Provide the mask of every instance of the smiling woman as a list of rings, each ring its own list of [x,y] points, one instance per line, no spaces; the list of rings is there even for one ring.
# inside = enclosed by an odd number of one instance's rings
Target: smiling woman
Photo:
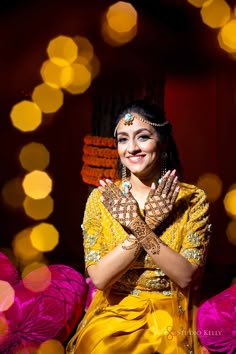
[[[204,192],[195,186],[180,182],[181,169],[177,151],[171,132],[171,125],[165,118],[164,112],[155,106],[143,101],[137,101],[127,105],[119,114],[114,131],[121,168],[121,180],[114,183],[109,180],[100,181],[100,186],[92,191],[86,205],[83,223],[85,262],[88,273],[97,289],[95,296],[83,320],[79,325],[76,333],[67,345],[67,353],[141,354],[170,353],[168,354],[196,353],[199,345],[193,326],[195,321],[192,315],[192,291],[197,287],[205,262],[209,240],[209,226],[208,203]]]

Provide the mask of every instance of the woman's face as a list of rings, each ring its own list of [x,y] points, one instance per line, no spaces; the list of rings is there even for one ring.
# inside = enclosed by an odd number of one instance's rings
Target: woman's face
[[[123,119],[119,124],[117,129],[117,133],[118,153],[122,163],[125,166],[129,169],[131,173],[141,178],[149,178],[158,174],[159,170],[160,143],[160,140],[158,134],[154,128],[154,127],[147,123],[134,118],[132,125],[125,125]]]

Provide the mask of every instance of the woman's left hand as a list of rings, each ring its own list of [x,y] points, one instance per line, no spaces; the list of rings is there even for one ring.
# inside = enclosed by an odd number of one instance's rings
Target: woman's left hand
[[[100,181],[101,186],[97,188],[102,194],[101,200],[104,205],[114,218],[123,226],[129,228],[129,224],[136,218],[140,215],[138,205],[136,201],[132,195],[128,190],[125,196],[117,186],[109,180],[105,181]]]
[[[169,214],[172,210],[175,202],[177,198],[179,192],[178,179],[176,175],[176,170],[168,171],[162,178],[158,186],[153,184],[150,191],[145,204],[145,221],[150,228],[154,230],[167,218]]]

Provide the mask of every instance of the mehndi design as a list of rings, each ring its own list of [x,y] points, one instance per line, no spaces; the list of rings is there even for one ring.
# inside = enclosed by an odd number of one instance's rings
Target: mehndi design
[[[155,230],[167,217],[173,208],[176,199],[179,191],[179,188],[177,184],[178,180],[175,174],[175,171],[170,174],[169,170],[166,175],[162,178],[160,183],[157,188],[156,186],[152,187],[149,194],[145,204],[145,221],[152,230]]]
[[[122,225],[128,228],[130,223],[139,215],[138,205],[131,193],[123,194],[119,187],[114,184],[110,181],[107,181],[107,185],[103,180],[101,183],[102,187],[99,187],[99,190],[102,194],[102,201],[104,205],[107,209],[118,222]]]

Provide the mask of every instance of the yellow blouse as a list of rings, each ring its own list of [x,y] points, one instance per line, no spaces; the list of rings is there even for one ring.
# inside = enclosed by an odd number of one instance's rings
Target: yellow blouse
[[[209,205],[204,192],[193,185],[185,184],[180,184],[181,188],[172,214],[156,232],[162,241],[175,251],[183,255],[190,262],[202,266],[204,265],[207,252],[207,248],[209,240],[210,228],[208,212]],[[91,194],[87,202],[83,223],[85,259],[86,267],[96,263],[110,251],[128,237],[123,228],[111,215],[103,205],[100,199],[101,194],[98,189],[94,189]],[[161,292],[167,296],[171,294],[171,284],[170,280],[160,268],[153,262],[151,257],[146,252],[142,252],[138,258],[132,265],[128,271],[113,285],[113,290],[117,292],[128,293],[136,293],[142,291],[154,291]]]
[[[143,251],[127,272],[112,286],[111,293],[117,295],[121,300],[114,304],[109,301],[110,292],[98,290],[86,314],[80,323],[75,334],[68,344],[66,353],[71,354],[131,354],[148,354],[152,353],[169,354],[198,353],[199,344],[193,319],[194,315],[190,301],[190,288],[182,290],[155,264],[147,253]],[[190,262],[200,266],[204,265],[209,241],[210,229],[208,211],[209,205],[204,192],[193,185],[180,184],[180,191],[172,213],[155,232],[157,236],[171,248],[182,255]],[[98,189],[94,189],[88,199],[83,221],[84,245],[86,267],[96,263],[110,251],[126,239],[127,235],[123,228],[109,213],[100,200],[101,194]]]

